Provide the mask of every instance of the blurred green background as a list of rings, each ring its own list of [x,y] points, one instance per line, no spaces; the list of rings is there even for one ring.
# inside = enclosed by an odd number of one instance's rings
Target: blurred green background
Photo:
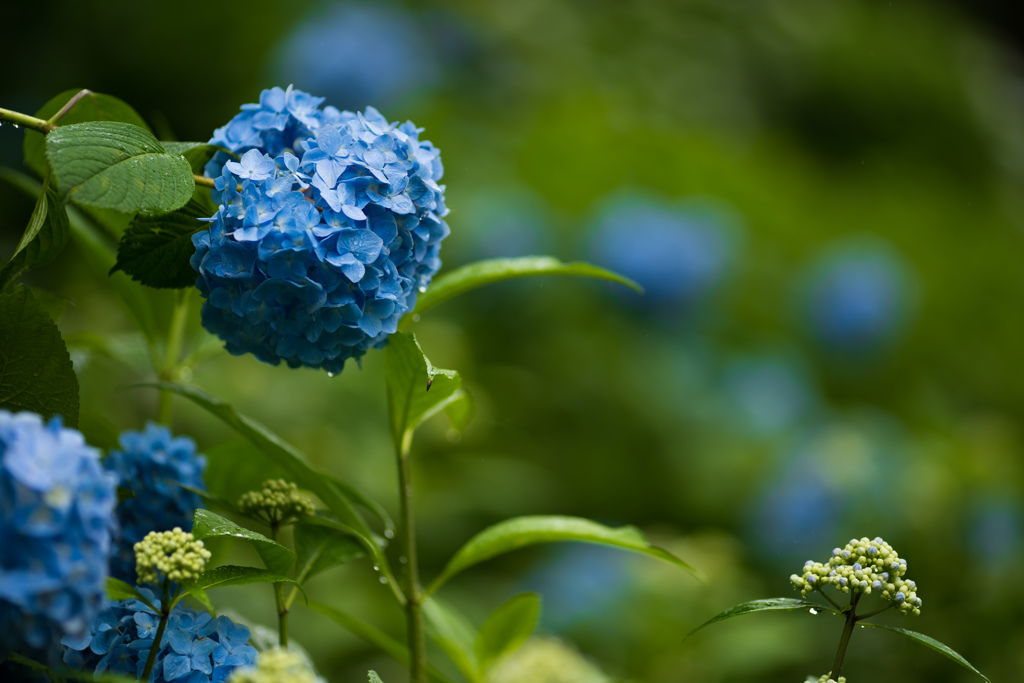
[[[441,253],[447,269],[483,257],[548,253],[617,268],[648,287],[645,297],[586,281],[542,279],[494,285],[432,310],[413,329],[435,366],[459,369],[477,404],[477,418],[462,435],[437,418],[419,436],[414,449],[422,562],[428,579],[471,534],[500,519],[519,514],[567,514],[638,526],[706,574],[707,586],[666,564],[588,546],[543,547],[509,555],[466,572],[444,594],[477,621],[514,592],[539,589],[546,597],[540,632],[562,639],[615,679],[651,682],[796,681],[828,670],[842,624],[825,616],[760,615],[725,623],[682,643],[688,630],[736,602],[792,593],[787,576],[852,537],[883,535],[907,560],[924,602],[922,617],[881,619],[944,640],[994,680],[1017,680],[1024,669],[1022,430],[1024,399],[1021,251],[1024,246],[1024,133],[1017,35],[996,5],[833,0],[612,2],[551,0],[327,3],[142,3],[113,0],[99,5],[65,2],[7,7],[0,35],[7,57],[0,106],[32,113],[59,91],[84,86],[133,104],[163,139],[205,140],[263,88],[292,83],[342,108],[378,107],[389,119],[414,120],[443,152],[452,232]],[[182,376],[266,423],[330,470],[396,509],[394,464],[387,435],[380,354],[334,377],[215,353]],[[99,447],[156,416],[154,392],[123,387],[150,378],[143,346],[108,287],[71,247],[29,282],[53,293],[82,385],[82,430]],[[971,681],[972,675],[932,652],[878,632],[856,633],[844,671],[851,681]],[[331,681],[357,681],[374,666],[387,682],[404,680],[401,668],[315,613],[299,610],[293,632]],[[401,616],[364,561],[321,575],[310,586],[317,596],[400,636]],[[210,488],[232,495],[269,474],[256,454],[249,472],[226,472],[217,457],[245,447],[214,419],[179,401],[174,431],[193,436],[210,458]],[[11,254],[32,209],[32,201],[0,182],[0,254]],[[214,598],[256,622],[273,623],[269,588],[223,590]],[[22,131],[0,127],[0,164],[20,168]],[[167,326],[170,295],[152,292],[158,322]],[[210,348],[194,314],[192,348]]]

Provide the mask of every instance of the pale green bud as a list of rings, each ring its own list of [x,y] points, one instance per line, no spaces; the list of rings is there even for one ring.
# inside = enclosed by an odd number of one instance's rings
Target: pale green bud
[[[211,555],[204,547],[203,541],[195,540],[191,533],[183,532],[179,526],[170,531],[151,532],[141,541],[134,545],[137,575],[139,584],[156,584],[161,582],[161,576],[175,583],[194,581],[199,577]]]

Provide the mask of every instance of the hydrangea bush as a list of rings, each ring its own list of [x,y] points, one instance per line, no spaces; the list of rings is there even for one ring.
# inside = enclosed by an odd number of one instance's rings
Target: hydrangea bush
[[[205,327],[225,340],[227,349],[234,354],[251,353],[267,363],[320,368],[337,374],[348,358],[360,358],[370,347],[381,347],[440,267],[439,244],[449,234],[442,186],[436,182],[444,175],[438,151],[411,122],[400,125],[390,123],[371,107],[359,114],[321,106],[322,100],[297,90],[276,88],[262,92],[259,105],[247,105],[228,125],[216,131],[211,141],[242,155],[238,162],[215,156],[206,171],[217,178],[214,199],[221,202],[208,231],[194,234],[197,285],[205,299],[202,316]]]
[[[0,662],[12,650],[26,649],[50,658],[60,637],[80,635],[105,603],[104,591],[114,518],[116,476],[102,469],[98,451],[88,446],[78,431],[64,427],[59,417],[46,422],[37,413],[16,413],[0,410]]]
[[[116,514],[119,524],[110,570],[111,575],[125,581],[133,582],[135,575],[135,545],[151,532],[175,528],[191,529],[193,511],[203,505],[199,495],[182,487],[182,484],[205,490],[203,475],[206,465],[205,457],[197,453],[195,442],[187,436],[173,437],[169,429],[154,423],[148,423],[143,431],[125,431],[119,436],[120,449],[113,449],[103,462],[104,467],[118,476],[121,481],[130,483],[135,496],[123,501],[117,508]]]
[[[413,123],[397,125],[369,106],[361,113],[341,111],[293,87],[268,89],[204,143],[159,142],[125,102],[84,90],[57,97],[34,117],[0,108],[0,120],[27,127],[27,166],[42,170],[36,210],[14,256],[0,268],[0,344],[13,396],[35,412],[0,412],[0,649],[0,667],[23,679],[29,668],[59,680],[65,672],[49,670],[63,645],[62,666],[153,681],[320,680],[287,650],[268,654],[261,663],[248,628],[216,613],[210,591],[262,582],[272,586],[279,645],[288,649],[289,616],[309,607],[408,664],[412,683],[440,678],[427,656],[427,633],[468,681],[537,679],[553,661],[579,680],[606,680],[601,671],[562,646],[530,639],[540,614],[540,595],[522,592],[494,608],[479,627],[447,602],[434,597],[448,581],[473,565],[528,545],[564,541],[600,544],[647,555],[697,574],[685,561],[652,544],[634,527],[613,528],[574,516],[530,515],[499,522],[468,539],[430,584],[420,582],[411,461],[417,427],[441,412],[460,430],[474,414],[458,372],[433,367],[408,328],[427,310],[465,291],[493,282],[539,275],[588,276],[636,287],[628,278],[585,263],[563,263],[551,257],[498,258],[470,264],[438,277],[440,244],[448,234],[439,152]],[[15,283],[22,273],[55,257],[71,231],[66,204],[131,215],[115,254],[84,240],[107,276],[109,261],[145,286],[183,290],[194,282],[203,300],[201,322],[235,355],[251,354],[263,362],[340,372],[346,360],[383,347],[388,425],[397,469],[398,519],[339,474],[321,471],[293,445],[227,402],[181,381],[199,349],[187,350],[188,293],[178,292],[162,341],[132,285],[116,288],[147,340],[160,397],[157,419],[142,432],[125,432],[104,466],[80,434],[61,425],[77,422],[79,386],[60,332],[28,287]],[[826,610],[846,620],[832,675],[838,678],[853,627],[888,607],[916,615],[922,603],[901,559],[881,539],[860,539],[837,551],[827,563],[810,562],[792,580],[804,597],[750,602],[714,619],[770,609]],[[185,398],[250,442],[252,456],[288,474],[238,498],[203,491],[204,460],[190,439],[170,436],[175,396]],[[336,566],[364,558],[405,617],[405,647],[372,622],[317,601],[308,580]],[[655,209],[656,232],[612,239],[630,259],[651,246],[700,243],[708,247],[669,294],[691,301],[712,287],[724,262],[716,231],[679,226],[679,216]],[[225,564],[205,546],[212,537],[251,545],[260,566]],[[656,285],[671,279],[680,261],[637,259],[637,276],[651,274]],[[911,631],[898,631],[977,671],[950,649]],[[861,598],[875,594],[885,606],[858,614]],[[61,118],[77,106],[83,122],[63,125]],[[120,517],[122,529],[115,548],[110,536]],[[842,606],[824,588],[851,599]],[[808,601],[811,592],[829,604]]]

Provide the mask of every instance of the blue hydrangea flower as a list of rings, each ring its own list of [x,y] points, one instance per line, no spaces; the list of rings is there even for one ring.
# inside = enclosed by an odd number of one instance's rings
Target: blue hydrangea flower
[[[59,417],[45,423],[39,415],[27,412],[16,413],[0,410],[0,662],[10,650],[26,650],[35,656],[48,657],[61,636],[79,636],[103,606],[115,503],[116,476],[103,470],[98,451],[88,446],[78,431],[63,427]]]
[[[815,339],[827,350],[847,354],[867,354],[878,351],[894,341],[903,327],[911,302],[910,275],[902,260],[893,249],[881,241],[855,240],[835,246],[810,266],[802,284],[802,301],[806,319]]]
[[[442,186],[437,183],[443,172],[438,150],[418,137],[422,131],[409,122],[399,125],[387,121],[372,107],[361,113],[342,112],[301,91],[274,89],[262,92],[259,105],[246,105],[234,120],[215,134],[213,140],[242,155],[238,162],[215,158],[206,169],[216,176],[214,198],[220,205],[207,230],[195,233],[192,265],[198,271],[197,286],[205,299],[201,315],[205,328],[221,337],[232,354],[251,353],[264,362],[341,371],[347,358],[360,358],[369,347],[381,347],[440,267],[439,244],[449,234]]]
[[[672,307],[691,308],[703,300],[724,278],[733,256],[734,220],[729,213],[716,206],[703,202],[672,203],[637,195],[623,194],[606,201],[599,209],[592,239],[592,251],[595,262],[630,277],[644,287],[645,295],[642,300],[645,305],[659,308]]]
[[[300,78],[306,86],[330,97],[331,101],[347,107],[361,107],[371,102],[388,103],[434,83],[439,73],[438,59],[427,39],[429,33],[408,12],[384,2],[370,4],[347,2],[320,8],[296,27],[282,43],[275,58],[275,70],[284,82]]]
[[[105,468],[117,474],[125,485],[134,491],[135,497],[124,501],[115,510],[121,529],[116,538],[111,559],[111,575],[131,583],[136,581],[134,544],[140,541],[151,531],[164,531],[179,527],[187,531],[191,529],[194,510],[203,505],[200,496],[177,485],[179,483],[205,490],[203,475],[206,465],[206,458],[196,452],[196,443],[188,437],[173,437],[167,428],[154,423],[148,423],[143,431],[124,431],[119,438],[121,450],[112,450],[103,463]]]
[[[150,679],[156,683],[204,683],[226,681],[237,667],[255,667],[259,661],[257,651],[249,642],[250,633],[247,627],[236,624],[224,616],[214,619],[207,613],[178,605],[170,615]],[[86,633],[76,638],[67,637],[62,640],[64,663],[70,667],[100,673],[107,671],[141,677],[152,647],[159,616],[139,600],[111,602],[109,607],[92,620]],[[151,591],[142,587],[143,592],[153,605],[159,608],[160,602]]]

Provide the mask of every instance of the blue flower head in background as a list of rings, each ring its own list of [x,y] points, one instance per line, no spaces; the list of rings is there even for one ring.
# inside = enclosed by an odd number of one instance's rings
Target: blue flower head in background
[[[323,100],[297,90],[276,88],[262,92],[259,105],[246,105],[235,119],[215,134],[213,140],[242,155],[238,162],[216,157],[207,167],[208,174],[217,174],[214,199],[221,203],[207,230],[195,233],[192,266],[198,271],[197,286],[206,300],[201,313],[204,326],[224,340],[228,351],[237,355],[251,353],[266,363],[321,368],[333,374],[341,371],[347,358],[360,358],[369,348],[383,346],[404,313],[413,309],[417,298],[440,267],[440,242],[450,232],[442,217],[447,214],[440,179],[443,173],[438,149],[418,137],[422,131],[409,122],[399,125],[387,121],[372,107],[359,114],[320,106]]]
[[[736,220],[723,208],[705,201],[668,202],[631,194],[623,194],[607,200],[600,208],[591,241],[591,249],[595,262],[633,279],[645,288],[644,304],[657,308],[692,308],[703,300],[723,280],[735,250]]]
[[[740,425],[756,435],[768,435],[781,433],[796,426],[814,413],[818,403],[818,395],[810,374],[795,358],[783,354],[762,353],[732,358],[726,363],[722,377],[722,386],[726,419],[733,425]]]
[[[429,32],[408,12],[385,3],[350,3],[333,4],[320,9],[297,25],[282,43],[276,55],[274,71],[277,78],[285,82],[299,80],[312,90],[321,93],[341,107],[361,108],[370,103],[391,104],[403,96],[429,86],[437,81],[439,73],[438,57],[428,40]]]
[[[205,612],[199,612],[184,606],[177,606],[170,615],[151,676],[154,683],[198,683],[227,681],[237,667],[256,667],[258,660],[257,650],[249,643],[249,628],[234,623],[224,615],[215,619]],[[62,641],[64,663],[72,668],[101,673],[107,672],[123,674],[134,678],[142,675],[159,623],[159,616],[139,600],[127,600],[113,603],[92,620],[87,631],[78,637],[65,637]],[[147,588],[141,590],[155,607],[160,607],[160,601]]]
[[[45,423],[39,415],[27,412],[16,413],[0,410],[0,662],[10,650],[27,650],[38,657],[52,657],[54,653],[46,651],[62,636],[79,636],[104,605],[117,477],[103,470],[98,451],[88,446],[78,431],[63,427],[59,417]]]
[[[112,576],[134,584],[136,579],[134,545],[142,540],[150,531],[163,531],[179,527],[190,531],[195,508],[202,507],[202,500],[198,495],[180,487],[178,483],[205,490],[203,475],[206,465],[205,457],[197,453],[195,441],[187,437],[173,437],[168,428],[149,422],[143,431],[124,431],[119,438],[121,450],[112,450],[103,463],[104,467],[118,475],[125,486],[133,490],[135,497],[123,501],[115,510],[121,528],[115,539],[110,571]]]
[[[552,215],[555,211],[543,198],[528,188],[514,186],[510,188],[480,190],[474,193],[460,206],[462,224],[467,230],[459,232],[462,244],[468,244],[468,260],[519,257],[551,253],[552,249]]]
[[[882,241],[858,239],[836,245],[811,265],[802,282],[801,300],[806,320],[814,337],[826,350],[841,354],[864,355],[879,351],[895,340],[903,329],[911,301],[911,279],[906,265],[895,250]]]

